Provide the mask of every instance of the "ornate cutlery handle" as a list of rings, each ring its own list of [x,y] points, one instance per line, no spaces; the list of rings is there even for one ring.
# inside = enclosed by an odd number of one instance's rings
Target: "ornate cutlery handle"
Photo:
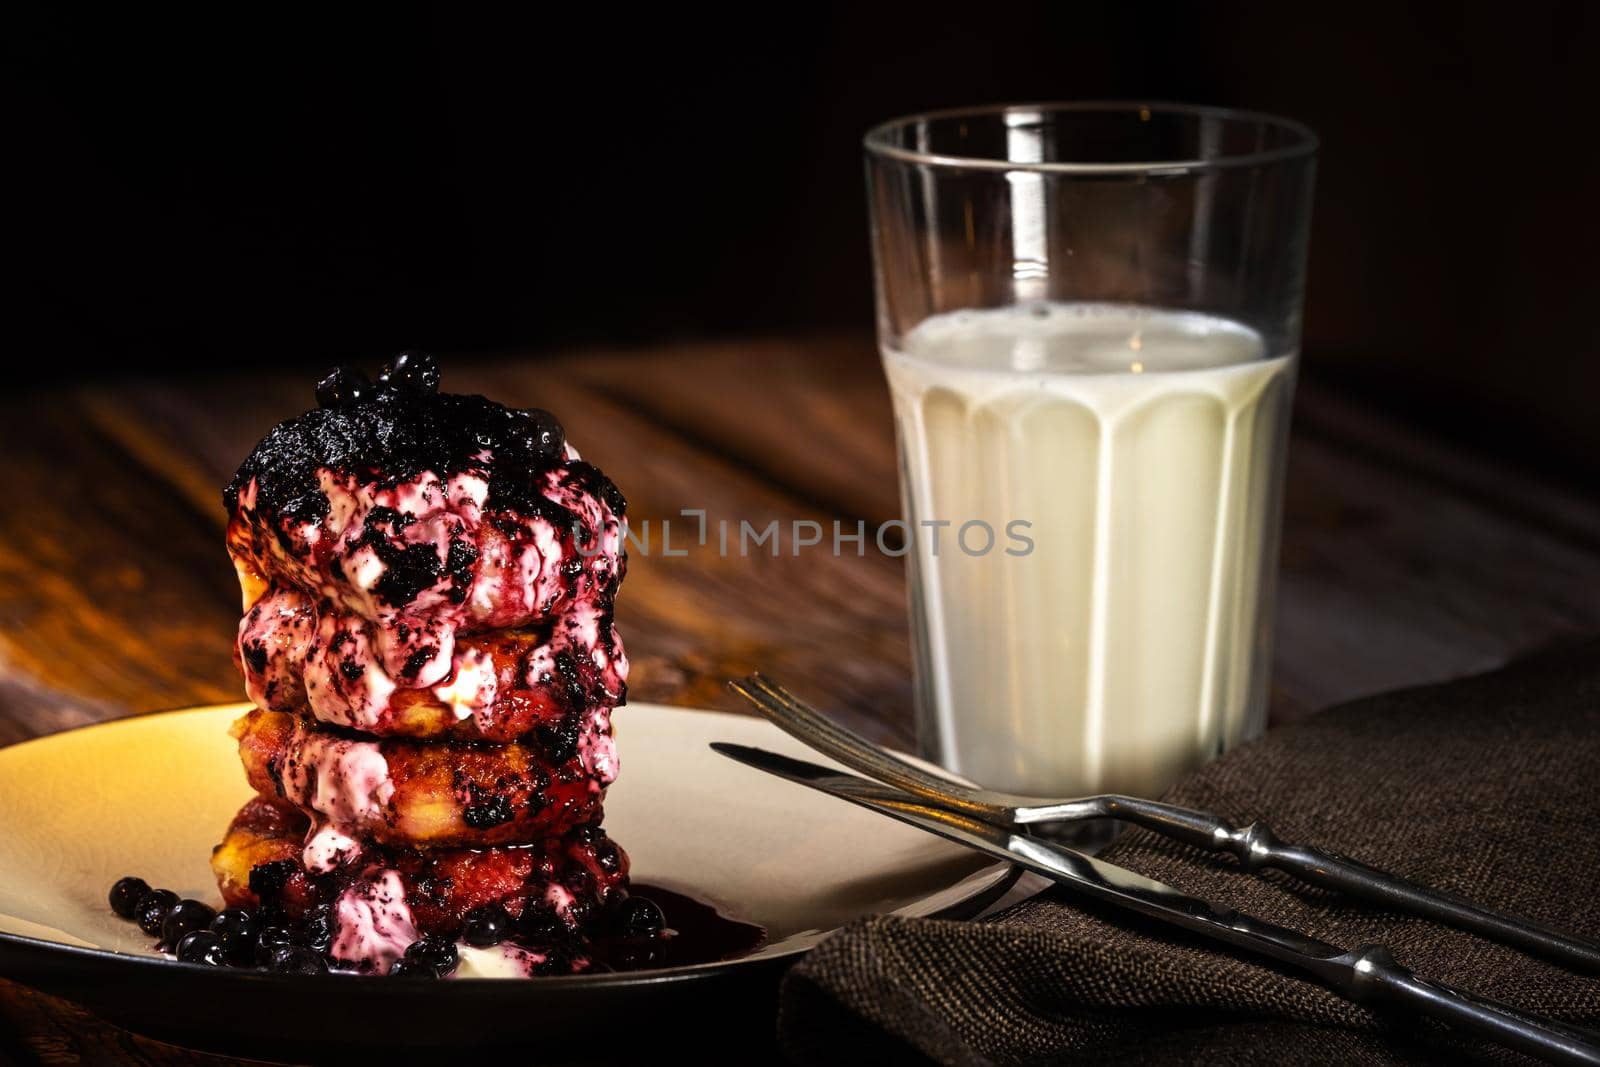
[[[1172,887],[1092,857],[1024,835],[1013,835],[1003,843],[981,824],[958,816],[930,819],[907,810],[894,811],[879,803],[876,809],[996,855],[1008,854],[1027,868],[1105,900],[1186,929],[1294,966],[1320,979],[1343,996],[1365,1006],[1434,1018],[1464,1033],[1486,1039],[1553,1063],[1600,1065],[1600,1048],[1596,1035],[1563,1026],[1490,999],[1421,978],[1396,961],[1388,947],[1368,944],[1347,952],[1311,936],[1187,894]],[[835,786],[835,795],[872,805],[871,794],[856,798]],[[1199,814],[1176,809],[1187,817]]]
[[[1212,814],[1121,796],[1103,798],[1105,814],[1213,852],[1231,853],[1248,873],[1272,867],[1305,882],[1443,923],[1593,973],[1600,973],[1600,946],[1524,920],[1498,913],[1326,850],[1280,841],[1266,824],[1257,821],[1240,827]]]
[[[1357,1003],[1412,1011],[1442,1021],[1457,1029],[1553,1063],[1600,1064],[1600,1054],[1591,1035],[1580,1033],[1444,984],[1426,981],[1396,962],[1386,948],[1368,944],[1329,962],[1349,968],[1347,981],[1334,983],[1343,993]]]

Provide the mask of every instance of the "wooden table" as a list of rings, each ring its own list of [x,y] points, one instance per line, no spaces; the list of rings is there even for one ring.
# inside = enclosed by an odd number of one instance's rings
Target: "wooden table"
[[[652,554],[635,554],[617,613],[632,659],[635,699],[737,709],[723,681],[760,665],[882,741],[911,743],[909,664],[902,561],[878,553],[722,556],[679,539],[696,527],[681,511],[702,508],[711,524],[806,520],[875,525],[898,515],[889,401],[869,339],[838,338],[682,345],[561,357],[446,362],[447,387],[556,410],[583,451],[626,489],[633,523],[656,530]],[[0,400],[0,744],[140,711],[241,699],[229,652],[240,609],[235,581],[223,549],[219,489],[262,431],[313,402],[307,373],[79,386]],[[1273,717],[1280,722],[1367,692],[1475,672],[1547,643],[1600,630],[1600,499],[1421,436],[1312,380],[1301,387],[1288,479]],[[222,1063],[117,1031],[71,1005],[0,980],[0,1061]],[[659,523],[672,519],[674,557],[660,554]]]

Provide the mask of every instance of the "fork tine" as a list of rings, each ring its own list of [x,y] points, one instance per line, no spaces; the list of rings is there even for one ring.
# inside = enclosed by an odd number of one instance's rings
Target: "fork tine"
[[[833,722],[816,709],[802,701],[780,685],[758,673],[744,680],[754,691],[754,695],[736,687],[762,710],[770,720],[806,744],[881,780],[880,771],[913,770],[857,734]]]
[[[826,717],[821,712],[758,672],[730,683],[730,687],[754,705],[770,721],[811,748],[873,778],[952,808],[990,818],[1010,819],[1009,808],[983,800],[977,791],[928,773]]]

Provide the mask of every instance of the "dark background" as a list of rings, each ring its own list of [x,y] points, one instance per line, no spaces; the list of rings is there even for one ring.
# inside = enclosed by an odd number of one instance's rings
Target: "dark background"
[[[521,21],[465,15],[457,7],[373,9],[364,15],[263,8],[92,16],[49,7],[22,16],[7,35],[8,300],[17,374],[33,379],[377,360],[403,346],[506,352],[689,337],[871,329],[859,135],[873,122],[904,112],[962,104],[1066,98],[1176,99],[1283,112],[1311,123],[1323,138],[1306,326],[1307,371],[1498,453],[1588,476],[1600,470],[1596,191],[1600,47],[1595,4],[1572,2],[1468,5],[1102,4],[747,6],[710,19],[620,5],[540,6]]]

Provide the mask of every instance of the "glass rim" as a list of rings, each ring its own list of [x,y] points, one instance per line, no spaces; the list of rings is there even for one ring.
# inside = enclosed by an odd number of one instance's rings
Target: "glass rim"
[[[871,127],[862,139],[868,154],[907,163],[952,169],[1035,172],[1078,175],[1177,174],[1259,166],[1312,156],[1320,146],[1316,133],[1304,123],[1271,113],[1224,107],[1170,102],[1109,100],[1105,101],[1069,101],[986,105],[933,110],[894,118]],[[891,134],[918,122],[965,117],[991,119],[1009,113],[1081,112],[1170,114],[1188,117],[1252,122],[1277,127],[1294,135],[1293,142],[1271,149],[1200,159],[1157,160],[1117,163],[1009,160],[982,156],[963,156],[907,149],[891,141]]]

